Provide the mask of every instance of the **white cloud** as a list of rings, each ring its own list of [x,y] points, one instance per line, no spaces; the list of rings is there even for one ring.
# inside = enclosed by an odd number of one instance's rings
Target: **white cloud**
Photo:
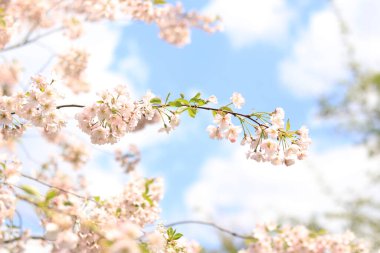
[[[117,70],[119,73],[123,73],[130,78],[132,78],[134,82],[139,83],[137,84],[143,85],[148,81],[149,75],[149,69],[147,65],[141,57],[139,52],[139,48],[137,44],[135,43],[130,42],[126,47],[126,51],[128,52],[128,57],[127,57],[123,59],[118,63]]]
[[[202,167],[200,177],[189,189],[186,195],[187,206],[192,210],[197,210],[195,218],[215,220],[224,227],[234,228],[239,231],[252,229],[255,223],[260,222],[274,221],[281,216],[294,216],[302,219],[306,219],[314,214],[320,214],[327,210],[332,210],[335,206],[333,200],[321,191],[321,185],[317,182],[318,177],[322,177],[327,185],[332,187],[336,194],[341,197],[346,193],[347,188],[358,189],[365,186],[364,171],[369,168],[376,169],[380,160],[368,160],[367,151],[364,147],[342,147],[318,154],[312,154],[308,160],[291,167],[278,167],[267,164],[260,164],[250,160],[246,160],[244,156],[244,150],[240,149],[233,153],[228,157],[218,157],[208,160]]]
[[[344,81],[350,78],[350,74],[348,70],[348,61],[339,26],[335,15],[331,7],[327,6],[326,8],[313,14],[305,30],[301,32],[295,43],[290,56],[280,64],[280,77],[285,86],[299,96],[318,96],[334,89],[339,82]],[[353,46],[356,58],[363,68],[368,69],[378,68],[380,61],[380,52],[377,48],[380,43],[380,29],[378,25],[380,22],[380,18],[377,14],[380,10],[380,2],[371,0],[358,1],[354,0],[342,1],[335,1],[349,30],[349,41]]]
[[[243,47],[259,41],[269,42],[275,42],[287,35],[290,20],[291,22],[292,13],[286,2],[282,0],[267,0],[263,1],[259,0],[237,0],[233,1],[229,0],[211,0],[209,4],[204,8],[205,13],[209,13],[214,15],[218,15],[222,17],[225,28],[225,32],[235,47]]]

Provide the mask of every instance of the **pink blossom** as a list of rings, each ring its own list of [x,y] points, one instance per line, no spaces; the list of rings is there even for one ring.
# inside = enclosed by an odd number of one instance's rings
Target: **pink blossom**
[[[241,109],[245,102],[245,101],[244,97],[239,93],[235,92],[232,94],[231,101],[237,109]]]

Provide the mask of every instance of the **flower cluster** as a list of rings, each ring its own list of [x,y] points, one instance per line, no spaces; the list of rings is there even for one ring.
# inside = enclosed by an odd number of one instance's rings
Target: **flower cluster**
[[[224,138],[228,139],[232,143],[236,142],[237,139],[242,130],[243,129],[239,126],[234,125],[231,120],[231,114],[217,113],[214,117],[214,122],[217,126],[211,125],[207,127],[207,131],[209,132],[209,137],[212,139],[216,139],[220,140]]]
[[[68,52],[62,54],[58,57],[58,61],[55,68],[60,77],[62,78],[65,85],[70,88],[72,92],[76,93],[85,92],[89,91],[89,84],[85,81],[84,74],[87,67],[88,59],[88,53],[84,50],[76,48],[71,48]]]
[[[247,249],[238,251],[241,253],[269,253],[267,252],[276,253],[297,253],[301,252],[306,253],[321,253],[325,252],[344,253],[368,253],[369,251],[368,246],[361,241],[355,238],[353,234],[349,232],[339,235],[330,235],[323,231],[316,232],[308,230],[305,226],[297,226],[293,227],[289,226],[279,226],[257,225],[253,234],[255,240]]]
[[[215,23],[216,19],[205,16],[200,15],[194,12],[185,13],[181,4],[174,5],[167,5],[161,9],[155,10],[155,18],[158,25],[160,29],[160,38],[170,43],[178,46],[182,46],[190,43],[190,27],[194,26],[204,30],[211,33],[215,32],[221,29],[220,26],[211,26]]]
[[[248,158],[253,159],[259,162],[270,162],[274,165],[284,164],[287,166],[293,165],[297,159],[302,160],[306,157],[308,148],[311,143],[308,133],[308,129],[303,125],[298,131],[291,131],[289,120],[285,128],[284,118],[285,116],[283,108],[276,108],[274,112],[270,113],[270,124],[261,125],[256,127],[255,135],[248,138],[246,137],[241,144],[250,144],[250,149],[247,154]]]
[[[41,212],[41,221],[45,230],[44,239],[51,241],[54,251],[65,252],[74,252],[91,250],[91,252],[122,252],[127,249],[131,252],[140,252],[142,233],[143,227],[147,224],[151,224],[158,219],[160,210],[158,204],[163,195],[163,184],[161,178],[145,179],[134,173],[131,174],[132,178],[126,185],[123,192],[117,196],[104,199],[97,197],[86,198],[69,193],[75,191],[73,184],[64,173],[54,173],[49,177],[46,173],[43,183],[54,186],[44,196],[31,188],[23,188],[27,196],[22,198],[38,204]],[[146,237],[147,244],[155,243],[152,237]],[[0,195],[0,210],[2,210],[1,199],[4,195]],[[167,238],[163,237],[165,241],[163,244],[165,247]],[[30,239],[26,236],[25,240]]]
[[[290,123],[288,120],[285,127],[285,114],[283,108],[277,108],[271,113],[252,113],[247,115],[234,112],[228,105],[222,107],[218,110],[214,110],[214,122],[216,125],[211,125],[207,127],[210,138],[219,140],[225,138],[231,142],[235,142],[241,132],[244,132],[244,136],[241,142],[242,145],[249,145],[250,147],[246,157],[261,162],[270,162],[274,165],[284,164],[288,166],[293,165],[297,159],[302,160],[306,157],[308,148],[311,143],[307,128],[303,126],[297,131],[290,130]],[[246,101],[240,93],[234,92],[231,98],[231,103],[239,110]],[[242,126],[235,126],[232,121],[232,117],[237,118]],[[208,101],[217,101],[216,97],[212,96]]]
[[[32,78],[30,89],[26,92],[19,92],[11,96],[0,96],[0,121],[2,138],[6,140],[8,139],[20,137],[26,129],[24,121],[26,120],[33,125],[38,127],[42,127],[46,134],[57,134],[62,127],[66,125],[62,115],[58,111],[56,107],[60,95],[54,87],[53,82],[49,83],[41,76],[37,76]]]
[[[25,93],[19,93],[14,96],[9,98],[10,108],[8,108],[8,113],[13,112],[20,118],[27,120],[35,126],[43,128],[46,133],[53,134],[58,133],[61,128],[65,126],[65,122],[62,115],[57,111],[57,103],[61,96],[55,88],[53,81],[49,83],[46,79],[40,76],[32,77],[31,88]]]
[[[166,41],[175,45],[181,46],[190,42],[190,29],[193,27],[201,29],[208,32],[214,32],[221,29],[216,19],[201,15],[195,12],[185,12],[180,4],[175,5],[167,4],[155,4],[150,0],[53,0],[13,0],[0,2],[0,17],[2,25],[0,27],[0,48],[4,48],[12,38],[19,34],[26,34],[26,41],[30,38],[30,33],[39,29],[65,29],[64,33],[70,39],[76,39],[80,37],[83,32],[82,22],[92,22],[105,19],[109,20],[120,19],[128,17],[134,20],[157,24],[160,30],[160,37]],[[24,30],[28,28],[31,30]]]
[[[159,217],[160,210],[158,206],[158,202],[162,199],[163,195],[163,180],[160,178],[156,178],[148,179],[140,177],[132,173],[132,178],[125,187],[125,188],[121,196],[117,198],[114,202],[116,206],[120,209],[118,213],[120,217],[128,217],[130,221],[141,226],[152,223],[158,219]]]
[[[25,130],[25,128],[24,124],[18,121],[13,117],[12,112],[14,112],[19,105],[15,103],[17,99],[15,97],[1,96],[0,99],[0,117],[1,135],[1,139],[6,140],[17,138],[21,136]]]
[[[92,143],[97,144],[115,143],[128,132],[133,131],[138,125],[139,121],[143,118],[148,120],[152,120],[155,114],[155,112],[149,100],[154,96],[149,92],[139,101],[133,101],[127,91],[125,86],[119,86],[111,91],[108,90],[101,93],[100,98],[94,105],[85,107],[81,112],[76,115],[80,129],[91,136]]]

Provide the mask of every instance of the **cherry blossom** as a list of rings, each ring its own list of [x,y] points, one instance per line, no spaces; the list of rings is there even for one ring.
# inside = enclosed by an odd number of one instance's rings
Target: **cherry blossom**
[[[181,118],[185,114],[195,119],[200,112],[210,113],[210,125],[206,128],[210,139],[223,140],[248,146],[247,158],[276,165],[291,165],[306,158],[311,141],[308,129],[304,126],[294,130],[290,127],[290,121],[285,122],[285,111],[278,106],[272,113],[251,111],[244,113],[234,111],[247,103],[242,94],[234,92],[227,104],[219,106],[215,94],[204,99],[200,92],[189,98],[182,94],[175,98],[170,92],[163,100],[148,90],[142,98],[133,98],[125,85],[99,91],[90,104],[65,104],[62,85],[70,89],[69,95],[89,92],[92,85],[87,81],[86,70],[91,58],[85,47],[79,48],[74,44],[86,31],[86,23],[102,21],[134,21],[157,25],[160,39],[181,48],[191,42],[191,32],[193,28],[212,33],[222,30],[219,18],[206,16],[193,11],[185,11],[181,4],[170,4],[163,1],[137,0],[13,0],[0,2],[0,52],[19,49],[53,33],[63,33],[62,41],[70,44],[69,50],[53,55],[55,65],[50,74],[31,76],[28,88],[20,80],[24,70],[17,61],[5,61],[0,64],[0,147],[3,153],[0,158],[0,246],[2,250],[12,252],[25,252],[30,241],[51,252],[108,252],[199,253],[203,250],[198,243],[185,237],[172,226],[162,224],[160,203],[164,195],[164,179],[159,177],[154,178],[142,176],[137,168],[141,158],[139,148],[133,145],[116,149],[112,157],[121,165],[120,176],[126,177],[121,191],[108,196],[94,196],[88,187],[88,180],[81,169],[91,158],[91,147],[67,131],[66,126],[71,119],[63,114],[66,107],[78,110],[75,116],[76,123],[80,130],[88,135],[92,144],[115,144],[127,135],[144,129],[147,125],[160,124],[157,130],[170,133],[181,126]],[[312,231],[302,226],[257,225],[252,234],[246,237],[247,247],[240,253],[263,252],[368,252],[367,246],[350,232],[340,235],[330,235],[324,232]],[[31,169],[29,163],[21,163],[13,148],[21,146],[25,131],[30,128],[37,129],[48,145],[54,145],[58,151],[55,155],[43,154],[37,160],[30,156]],[[41,234],[35,235],[35,230],[22,227],[23,212],[19,210],[18,202],[30,205],[41,227]]]

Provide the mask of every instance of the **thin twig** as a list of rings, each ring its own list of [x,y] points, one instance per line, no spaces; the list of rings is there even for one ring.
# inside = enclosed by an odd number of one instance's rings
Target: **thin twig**
[[[15,242],[20,240],[26,237],[18,237],[7,240],[2,241],[3,244],[7,244]],[[41,236],[32,236],[28,237],[27,236],[26,239],[39,240],[48,241],[45,237]]]
[[[62,27],[58,27],[60,28],[53,29],[49,31],[38,35],[33,38],[28,38],[28,37],[22,41],[18,43],[7,47],[0,50],[0,54],[2,52],[4,52],[19,48],[29,44],[37,41],[44,37],[60,31],[64,29]]]
[[[195,224],[207,226],[212,227],[220,231],[231,235],[232,236],[243,239],[253,240],[257,239],[255,237],[251,236],[243,235],[230,230],[224,228],[214,223],[205,221],[193,220],[185,220],[183,221],[174,222],[166,225],[164,226],[168,227],[172,227],[180,225],[191,224]]]
[[[92,200],[92,199],[78,194],[64,189],[50,184],[33,177],[22,173],[20,175],[24,177],[37,182],[50,188],[53,188],[65,193],[72,195],[85,200]]]

